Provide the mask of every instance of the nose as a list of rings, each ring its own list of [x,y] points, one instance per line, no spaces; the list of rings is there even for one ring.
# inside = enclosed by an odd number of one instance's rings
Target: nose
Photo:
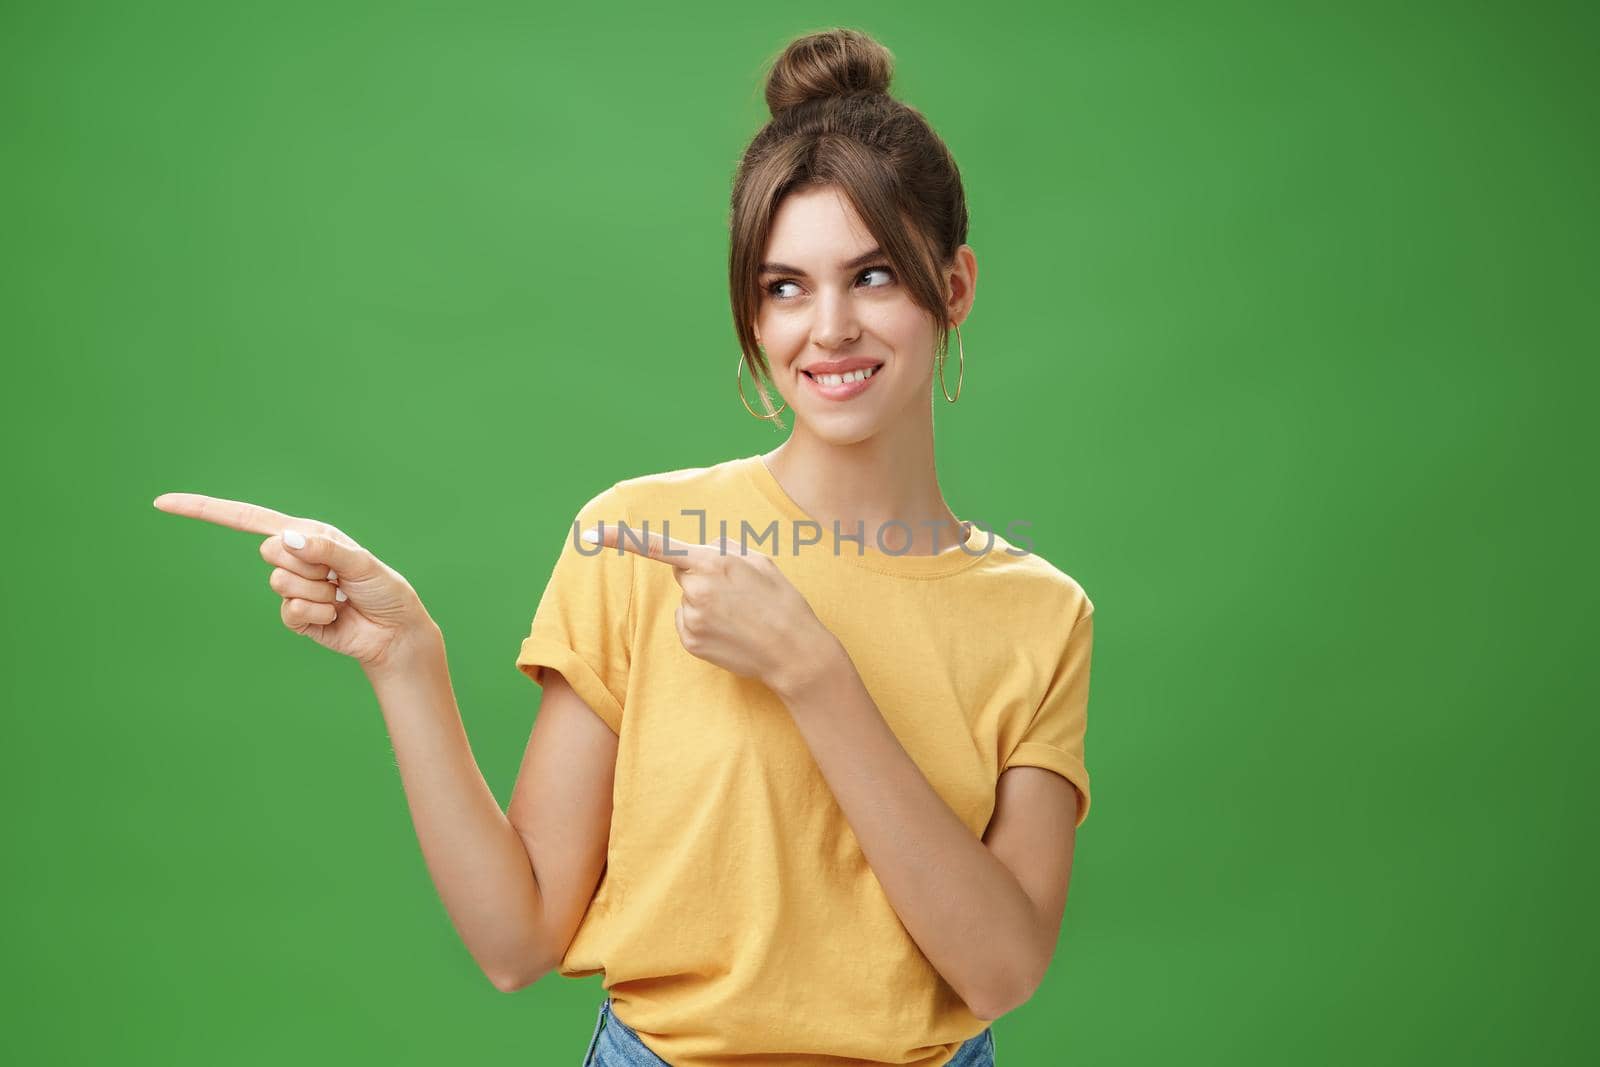
[[[859,337],[860,330],[854,303],[848,294],[842,294],[830,289],[824,291],[816,303],[816,317],[813,323],[812,335],[814,343],[825,349],[833,349],[847,345]]]

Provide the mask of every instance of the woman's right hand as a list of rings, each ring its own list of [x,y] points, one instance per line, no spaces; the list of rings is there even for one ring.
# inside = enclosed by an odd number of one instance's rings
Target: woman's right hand
[[[152,502],[159,510],[269,537],[260,546],[261,557],[272,566],[268,585],[283,598],[279,613],[285,626],[340,654],[352,656],[368,670],[392,664],[411,653],[438,630],[408,581],[337,528],[319,521],[289,516],[249,503],[182,492],[161,494]],[[293,548],[285,543],[284,534],[303,536],[305,547]]]

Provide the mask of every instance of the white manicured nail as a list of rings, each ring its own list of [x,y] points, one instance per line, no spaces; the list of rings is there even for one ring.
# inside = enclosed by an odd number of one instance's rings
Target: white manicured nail
[[[349,599],[342,589],[336,589],[336,602],[344,602]]]
[[[306,541],[305,536],[299,532],[294,530],[285,530],[282,536],[284,541],[289,547],[297,549],[305,547]]]
[[[582,540],[589,543],[599,543],[600,539],[599,534],[593,530],[586,530],[580,535]]]
[[[338,576],[335,570],[334,571],[331,567],[328,572],[326,580],[331,581],[337,580]]]

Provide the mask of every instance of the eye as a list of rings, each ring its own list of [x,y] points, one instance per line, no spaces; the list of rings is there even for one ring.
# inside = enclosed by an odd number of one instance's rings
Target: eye
[[[890,280],[887,284],[891,284],[895,276],[890,267],[884,265],[867,268],[863,273],[863,276],[867,274],[880,273],[887,275]],[[871,286],[877,288],[886,287],[884,286]]]
[[[869,288],[883,288],[894,283],[895,276],[891,268],[886,265],[879,265],[864,269],[857,277],[861,278],[870,274],[879,273],[886,275],[889,281],[879,285],[870,285]],[[779,287],[786,285],[798,285],[798,283],[788,280],[781,280],[769,284],[764,287],[764,291],[769,295],[779,300],[785,300],[789,299],[778,292]]]

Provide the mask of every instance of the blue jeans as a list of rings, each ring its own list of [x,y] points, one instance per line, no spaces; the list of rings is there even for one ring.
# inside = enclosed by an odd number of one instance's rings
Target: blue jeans
[[[610,998],[606,997],[600,1006],[595,1029],[581,1067],[662,1067],[666,1062],[652,1052],[633,1031],[610,1011]],[[992,1028],[987,1029],[960,1045],[945,1067],[994,1067],[994,1043]]]

